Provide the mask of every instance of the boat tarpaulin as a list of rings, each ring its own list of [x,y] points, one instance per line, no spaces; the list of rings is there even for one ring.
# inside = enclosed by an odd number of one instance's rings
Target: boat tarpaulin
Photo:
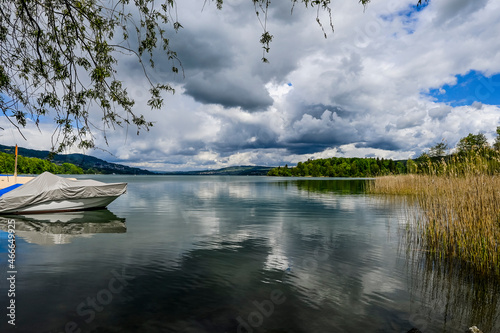
[[[126,183],[105,183],[93,180],[72,180],[54,175],[48,172],[45,172],[23,185],[6,193],[0,197],[0,213],[12,212],[20,208],[53,201],[70,200],[101,197],[118,197],[126,192]]]

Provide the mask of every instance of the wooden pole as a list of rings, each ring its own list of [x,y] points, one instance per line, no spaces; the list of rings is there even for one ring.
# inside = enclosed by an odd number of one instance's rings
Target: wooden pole
[[[15,150],[15,160],[14,177],[14,182],[17,183],[17,167],[18,151],[18,147],[16,143]]]

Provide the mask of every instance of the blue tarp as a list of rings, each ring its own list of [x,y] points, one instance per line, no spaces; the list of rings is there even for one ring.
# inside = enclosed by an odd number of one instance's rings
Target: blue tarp
[[[3,189],[0,189],[0,197],[4,194],[19,187],[23,185],[24,184],[15,184],[13,185],[12,185]]]

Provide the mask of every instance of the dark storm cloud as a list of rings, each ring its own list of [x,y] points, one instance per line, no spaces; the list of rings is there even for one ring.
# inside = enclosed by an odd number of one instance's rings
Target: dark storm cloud
[[[151,142],[148,146],[139,148],[129,148],[130,157],[126,161],[130,163],[140,163],[146,161],[156,161],[156,163],[160,163],[176,164],[185,163],[187,158],[189,159],[197,155],[201,152],[206,150],[207,144],[200,140],[185,140],[177,147],[168,149],[168,157],[165,157],[167,150],[163,147],[161,142]],[[96,157],[102,158],[110,162],[115,162],[119,163],[123,161],[115,156],[111,156],[106,152],[95,153]]]
[[[287,114],[289,124],[285,133],[281,132],[265,119],[265,114],[260,113],[262,119],[258,122],[247,123],[239,119],[232,119],[228,116],[220,118],[224,125],[218,133],[217,138],[210,148],[224,156],[243,150],[254,149],[283,149],[292,154],[310,154],[320,152],[332,147],[336,147],[356,141],[360,141],[358,130],[350,124],[353,114],[335,107],[321,104],[305,106]],[[338,113],[345,117],[340,117]]]
[[[302,155],[303,154],[312,154],[316,153],[321,152],[328,148],[332,148],[332,145],[328,144],[314,143],[316,144],[300,143],[290,143],[286,145],[286,149],[289,153],[294,154]]]
[[[265,113],[259,113],[261,117],[260,121],[246,122],[240,119],[233,119],[229,116],[221,117],[221,121],[224,125],[218,133],[217,138],[210,147],[215,151],[225,155],[248,149],[280,149],[284,148],[291,154],[308,154],[320,152],[333,147],[338,147],[344,144],[360,141],[358,130],[350,123],[354,114],[336,107],[319,104],[305,106],[287,114],[288,124],[284,133],[274,126],[266,117]]]
[[[272,4],[268,21],[274,37],[271,47],[271,52],[265,56],[270,60],[270,64],[261,63],[262,51],[259,42],[261,31],[258,17],[248,4],[227,4],[225,10],[229,12],[238,28],[228,30],[226,26],[228,22],[224,21],[208,26],[189,21],[178,33],[171,36],[171,46],[182,63],[185,76],[178,75],[175,79],[178,83],[183,84],[185,89],[184,94],[192,97],[198,102],[205,104],[219,104],[226,108],[239,107],[248,111],[264,110],[274,103],[265,86],[270,81],[284,81],[290,73],[298,67],[298,61],[316,42],[314,38],[304,39],[288,32],[287,24],[291,26],[304,19],[304,15],[311,16],[311,12],[301,7],[295,9],[291,15],[292,2],[278,2]],[[199,18],[203,18],[206,13],[201,13]],[[323,36],[319,30],[317,37]],[[170,64],[165,64],[165,68],[169,68]],[[307,23],[312,17],[307,17]]]
[[[184,69],[188,74],[188,76],[200,71],[209,71],[216,72],[224,68],[231,67],[234,65],[235,53],[228,45],[229,41],[222,36],[218,36],[216,31],[211,31],[208,29],[204,31],[196,31],[183,28],[180,32],[172,36],[170,40],[172,49],[176,52],[178,57],[181,62]]]
[[[226,108],[237,107],[250,111],[266,109],[273,101],[265,87],[265,82],[258,73],[252,73],[251,69],[246,67],[261,58],[247,59],[242,52],[244,48],[239,45],[242,41],[218,26],[208,27],[198,27],[190,25],[171,38],[171,45],[181,62],[184,75],[176,78],[177,82],[184,85],[184,94],[192,97],[198,102],[205,104],[219,104]]]
[[[303,10],[302,4],[293,5],[293,3],[289,1],[276,1],[272,3],[268,15],[269,21],[276,24],[291,25],[295,23],[301,19],[307,12]]]
[[[445,1],[437,2],[437,16],[433,22],[437,25],[456,25],[460,24],[469,16],[475,12],[485,7],[489,0],[477,0],[473,1],[467,0],[454,0],[452,1]]]
[[[240,122],[235,120],[225,119],[225,126],[219,131],[216,143],[210,148],[213,148],[224,156],[228,154],[232,154],[239,151],[250,149],[260,149],[283,148],[283,144],[278,142],[278,134],[271,128],[265,124],[255,123],[248,123]]]
[[[379,139],[377,140],[359,143],[356,143],[355,146],[357,148],[371,148],[387,150],[393,151],[397,151],[402,149],[401,145],[399,143],[385,139]]]
[[[224,72],[212,73],[201,75],[187,79],[187,83],[184,86],[185,90],[185,94],[192,96],[197,101],[201,103],[214,104],[219,104],[227,108],[234,107],[240,107],[245,110],[250,111],[256,111],[265,109],[273,103],[273,99],[269,95],[262,82],[256,78],[237,75],[231,72],[225,71]]]
[[[340,128],[332,128],[329,130],[323,130],[316,132],[312,131],[303,133],[298,133],[287,141],[287,143],[292,144],[304,143],[305,144],[313,144],[323,146],[338,146],[344,144],[351,143],[357,136],[356,132],[352,133],[348,133],[344,131]]]
[[[339,107],[331,105],[321,104],[314,104],[310,105],[303,106],[301,110],[300,116],[301,118],[304,114],[308,114],[315,118],[320,119],[323,114],[326,110],[334,112],[341,118],[346,118],[351,119],[356,115],[353,113],[345,110]],[[298,120],[298,118],[293,120]]]

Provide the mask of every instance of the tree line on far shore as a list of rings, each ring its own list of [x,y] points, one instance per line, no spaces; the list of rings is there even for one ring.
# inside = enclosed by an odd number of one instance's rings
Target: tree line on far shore
[[[331,158],[314,160],[310,159],[304,162],[299,162],[296,167],[288,167],[288,165],[271,169],[268,173],[268,176],[282,176],[287,177],[291,176],[298,177],[305,177],[309,176],[314,177],[372,177],[377,175],[398,174],[406,173],[406,168],[405,163],[401,161],[395,162],[395,160],[374,158],[351,158],[333,157]]]
[[[46,171],[56,174],[83,174],[84,172],[82,168],[70,163],[63,163],[59,165],[43,159],[20,156],[18,156],[17,171],[20,174],[40,174]],[[15,159],[15,155],[0,152],[0,174],[14,174]]]
[[[493,144],[489,144],[483,133],[471,134],[459,140],[453,154],[448,154],[449,148],[444,140],[430,148],[427,152],[414,159],[395,161],[391,159],[375,158],[351,158],[335,157],[323,159],[309,159],[304,162],[299,162],[296,167],[281,166],[270,170],[267,176],[298,177],[369,177],[403,174],[427,174],[450,175],[460,175],[473,173],[494,174],[500,172],[500,126],[496,130],[497,136]]]

